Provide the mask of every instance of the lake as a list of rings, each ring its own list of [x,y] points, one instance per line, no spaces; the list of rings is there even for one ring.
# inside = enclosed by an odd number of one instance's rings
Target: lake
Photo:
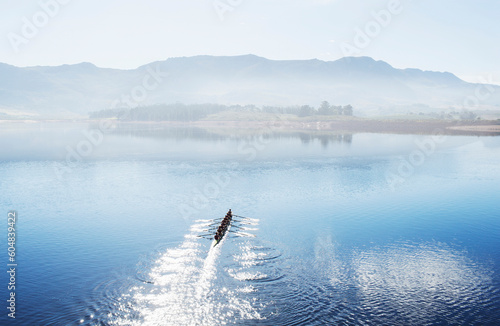
[[[381,134],[335,134],[319,131],[301,132],[267,129],[258,131],[188,128],[178,126],[141,124],[116,126],[104,133],[89,124],[32,123],[0,124],[0,202],[5,221],[0,248],[7,268],[7,212],[14,209],[18,215],[16,226],[16,321],[9,318],[4,307],[0,324],[39,325],[477,325],[497,325],[500,315],[500,137]],[[230,208],[237,216],[220,244],[211,248],[214,229]],[[0,278],[3,299],[8,300],[8,274],[3,272]]]

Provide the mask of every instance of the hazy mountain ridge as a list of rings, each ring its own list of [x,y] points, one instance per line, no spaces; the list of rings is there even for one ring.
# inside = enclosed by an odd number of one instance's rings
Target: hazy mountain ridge
[[[51,67],[41,66],[21,68],[0,63],[0,112],[27,112],[52,117],[74,115],[84,116],[89,112],[119,106],[125,107],[163,103],[183,102],[188,104],[203,103],[273,105],[297,105],[306,104],[317,105],[323,100],[340,104],[352,104],[359,111],[374,109],[404,111],[406,107],[417,104],[437,108],[462,107],[467,96],[474,96],[479,85],[465,82],[451,73],[426,71],[412,68],[398,70],[385,62],[366,57],[350,57],[328,62],[317,60],[270,60],[253,55],[224,57],[204,56],[173,58],[148,64],[131,70],[100,68],[90,63]],[[477,108],[500,109],[500,86],[488,85],[480,94],[488,93]],[[149,78],[149,88],[141,93],[141,98],[130,99],[133,91],[141,87],[145,77],[153,71],[161,74],[161,78]]]

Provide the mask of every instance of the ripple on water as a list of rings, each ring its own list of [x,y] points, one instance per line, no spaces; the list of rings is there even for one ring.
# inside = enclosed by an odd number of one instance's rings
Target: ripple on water
[[[490,267],[476,263],[467,252],[455,249],[444,243],[395,243],[391,245],[361,249],[343,250],[328,236],[317,238],[311,260],[285,259],[275,245],[266,245],[254,238],[227,237],[216,247],[209,249],[209,242],[200,238],[187,236],[183,242],[175,247],[160,250],[146,265],[147,273],[142,272],[137,278],[121,276],[100,284],[95,288],[91,306],[83,320],[90,320],[86,325],[204,325],[235,324],[250,325],[322,325],[327,324],[350,325],[392,325],[481,324],[494,324],[499,298]],[[151,281],[145,284],[141,279]]]
[[[328,236],[317,240],[314,250],[315,256],[311,262],[292,262],[285,281],[280,284],[282,288],[271,294],[277,308],[276,314],[267,320],[274,325],[298,325],[302,324],[315,325],[335,324],[344,325],[403,325],[474,324],[495,324],[498,314],[495,309],[498,305],[499,297],[493,282],[491,269],[472,260],[467,252],[454,249],[444,243],[428,243],[424,244],[400,243],[382,247],[375,247],[365,250],[354,250],[344,254]]]
[[[249,320],[261,320],[265,318],[261,313],[264,306],[255,294],[260,290],[252,282],[264,281],[269,282],[280,277],[276,272],[268,272],[265,264],[266,260],[273,264],[280,255],[276,250],[255,245],[255,239],[232,237],[225,237],[218,246],[210,248],[207,240],[194,236],[212,221],[196,221],[182,243],[174,248],[169,248],[158,254],[148,263],[146,258],[140,265],[136,278],[118,278],[101,284],[94,289],[95,295],[87,318],[95,317],[92,325],[101,323],[116,325],[217,325]],[[220,255],[229,252],[229,259]]]
[[[465,321],[475,324],[480,321],[475,319],[495,315],[488,307],[492,300],[492,275],[489,269],[477,265],[463,252],[455,250],[444,244],[443,243],[395,245],[384,248],[373,248],[369,250],[355,252],[353,259],[354,280],[358,290],[359,304],[358,322],[374,322],[387,325],[394,325],[398,323],[423,325],[428,324],[438,324],[445,321],[449,324],[461,324]]]

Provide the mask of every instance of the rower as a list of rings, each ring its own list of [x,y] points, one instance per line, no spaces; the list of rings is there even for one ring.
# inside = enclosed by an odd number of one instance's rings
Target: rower
[[[232,212],[230,208],[228,212],[221,222],[215,234],[214,239],[216,241],[220,241],[224,235],[227,230],[232,219]]]

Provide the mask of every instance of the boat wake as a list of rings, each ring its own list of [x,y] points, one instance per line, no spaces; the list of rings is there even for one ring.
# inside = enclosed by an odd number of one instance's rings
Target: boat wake
[[[118,325],[217,325],[244,321],[261,320],[265,318],[261,313],[265,307],[258,296],[258,287],[253,283],[280,277],[265,271],[263,267],[267,259],[271,262],[276,258],[277,254],[256,245],[250,232],[258,229],[258,219],[240,219],[235,225],[235,229],[239,227],[245,229],[225,236],[217,246],[213,247],[200,234],[218,221],[210,220],[196,220],[183,242],[177,247],[167,249],[151,264],[147,272],[141,272],[137,283],[122,294],[117,306],[108,316],[109,324]]]

